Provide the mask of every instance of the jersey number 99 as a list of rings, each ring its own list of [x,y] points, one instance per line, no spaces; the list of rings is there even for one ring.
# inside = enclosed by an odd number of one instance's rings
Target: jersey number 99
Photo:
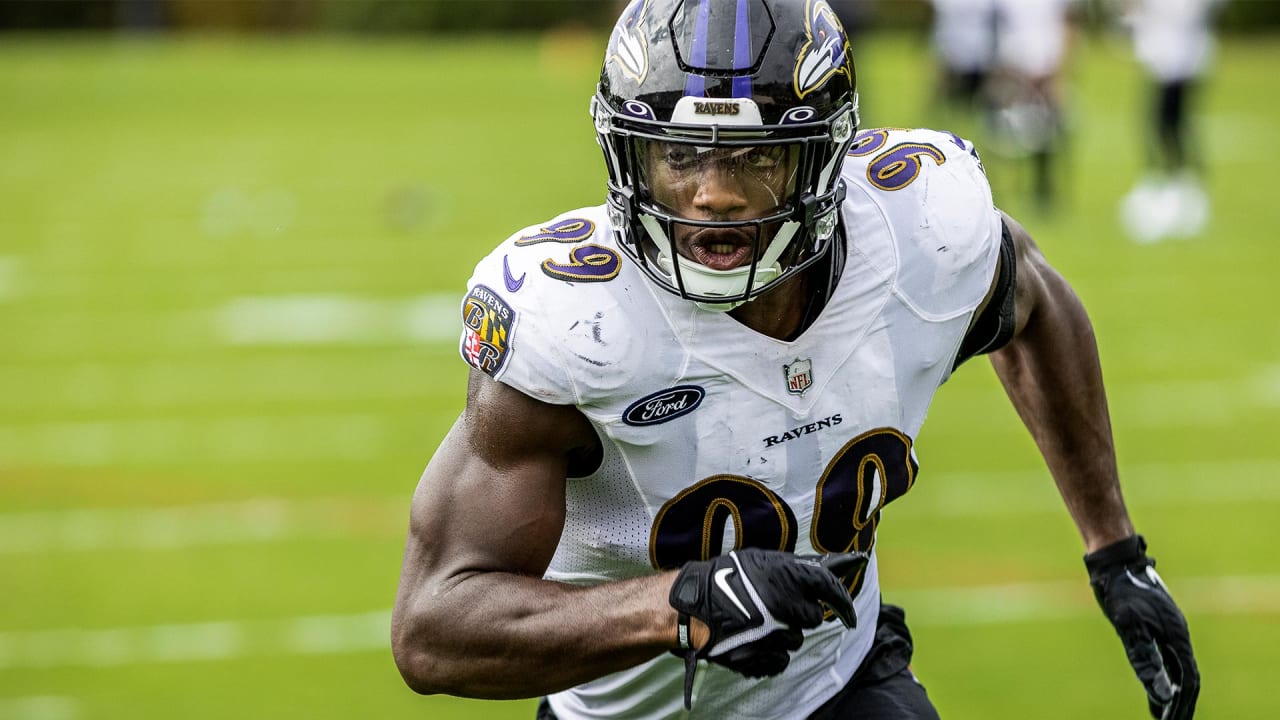
[[[650,538],[650,561],[658,570],[675,569],[692,560],[704,560],[722,553],[727,523],[733,520],[734,549],[749,547],[795,551],[798,527],[795,513],[780,496],[761,483],[745,476],[714,475],[697,482],[663,505],[655,517]],[[867,432],[848,442],[828,464],[817,484],[809,532],[811,545],[817,553],[872,550],[880,511],[889,502],[906,493],[913,485],[918,467],[912,455],[912,439],[895,429],[883,428]],[[864,573],[860,570],[855,577],[844,579],[854,596],[861,588]]]

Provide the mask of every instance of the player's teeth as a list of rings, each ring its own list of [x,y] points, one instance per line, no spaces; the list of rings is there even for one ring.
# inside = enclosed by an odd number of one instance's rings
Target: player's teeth
[[[733,252],[734,248],[733,244],[712,244],[710,247],[711,252],[718,254],[727,254]]]

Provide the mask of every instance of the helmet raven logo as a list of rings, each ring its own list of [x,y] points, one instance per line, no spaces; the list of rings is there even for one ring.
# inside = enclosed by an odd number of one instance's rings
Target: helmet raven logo
[[[623,72],[634,79],[638,83],[643,83],[647,75],[649,66],[647,41],[645,37],[643,25],[650,0],[635,0],[624,13],[617,25],[609,60],[617,63]]]
[[[805,32],[808,40],[800,50],[794,72],[794,83],[797,97],[801,98],[821,87],[834,75],[841,74],[852,80],[847,58],[848,42],[839,19],[826,0],[806,0],[806,23]]]

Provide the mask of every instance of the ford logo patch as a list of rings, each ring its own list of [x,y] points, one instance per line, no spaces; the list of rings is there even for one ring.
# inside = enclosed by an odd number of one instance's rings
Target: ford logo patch
[[[684,385],[666,389],[644,397],[628,407],[623,415],[623,423],[633,426],[645,426],[663,423],[692,412],[699,406],[705,395],[705,391],[699,386]]]

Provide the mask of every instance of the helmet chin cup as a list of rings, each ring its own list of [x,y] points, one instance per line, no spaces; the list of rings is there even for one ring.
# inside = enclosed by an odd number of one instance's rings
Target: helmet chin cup
[[[739,307],[756,296],[747,297],[747,282],[751,272],[750,265],[723,271],[711,269],[681,256],[677,256],[681,281],[692,295],[735,298],[725,303],[696,301],[697,306],[707,310],[724,312]],[[762,287],[772,283],[783,271],[777,262],[769,266],[756,267],[753,288]],[[663,273],[673,277],[675,272],[670,256],[665,252],[660,252],[656,263]]]
[[[639,215],[640,224],[658,252],[648,270],[682,296],[692,299],[703,309],[718,311],[728,311],[749,302],[786,274],[778,260],[800,229],[800,223],[793,221],[783,222],[757,262],[726,270],[716,270],[677,254],[670,238],[657,218],[647,212]],[[725,302],[717,302],[715,298],[725,298]]]
[[[739,300],[727,303],[713,303],[698,301],[694,301],[694,305],[705,311],[712,312],[727,312],[743,305],[748,301]]]

